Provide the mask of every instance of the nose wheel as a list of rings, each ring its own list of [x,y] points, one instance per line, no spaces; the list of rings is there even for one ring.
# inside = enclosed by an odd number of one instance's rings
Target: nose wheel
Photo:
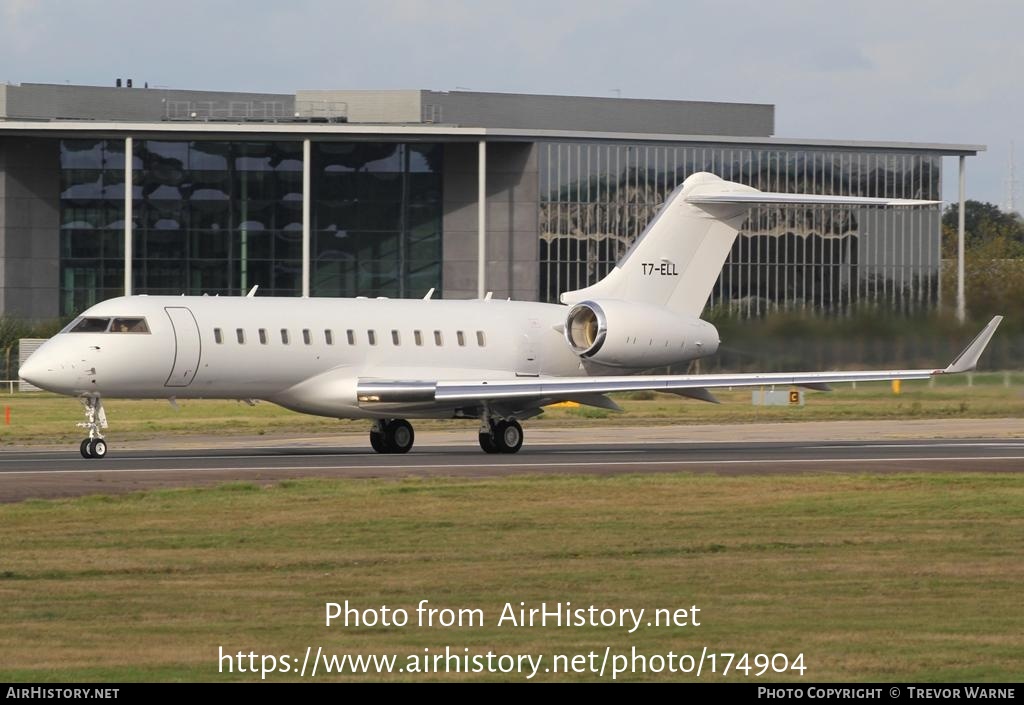
[[[107,456],[108,446],[101,431],[108,426],[101,399],[97,396],[83,396],[81,400],[86,418],[86,422],[79,422],[77,426],[88,430],[89,436],[80,443],[80,453],[84,459],[101,458]]]
[[[107,445],[105,440],[99,438],[91,439],[86,438],[82,441],[80,447],[81,455],[85,458],[102,458],[106,456],[107,452]]]

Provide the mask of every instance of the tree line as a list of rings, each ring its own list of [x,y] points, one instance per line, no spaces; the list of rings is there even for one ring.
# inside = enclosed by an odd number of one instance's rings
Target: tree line
[[[965,290],[967,309],[970,318],[980,320],[997,313],[1007,316],[1007,323],[1024,321],[1024,220],[1019,213],[1004,211],[992,203],[967,200],[964,207],[965,230]],[[943,299],[947,306],[954,306],[956,299],[956,267],[959,211],[958,204],[951,204],[945,209],[942,219]]]

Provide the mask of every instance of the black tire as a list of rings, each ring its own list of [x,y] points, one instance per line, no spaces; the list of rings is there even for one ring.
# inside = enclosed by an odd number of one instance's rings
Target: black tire
[[[101,458],[105,457],[108,451],[108,447],[106,441],[102,439],[94,439],[89,442],[89,448],[90,456],[94,458]]]
[[[482,450],[486,453],[491,454],[495,454],[499,452],[499,450],[495,442],[494,436],[488,432],[481,432],[479,435],[479,443]]]
[[[378,453],[385,453],[389,452],[385,439],[384,434],[378,432],[372,429],[369,434],[371,447]]]
[[[413,447],[415,436],[412,426],[409,422],[403,419],[394,419],[387,424],[385,428],[385,438],[389,453],[406,453]]]
[[[90,447],[91,439],[87,438],[81,442],[80,447],[80,452],[83,458],[92,458]]]
[[[495,425],[494,440],[496,446],[501,453],[512,454],[518,452],[522,445],[523,441],[523,433],[521,425],[514,419],[507,421],[502,421]]]

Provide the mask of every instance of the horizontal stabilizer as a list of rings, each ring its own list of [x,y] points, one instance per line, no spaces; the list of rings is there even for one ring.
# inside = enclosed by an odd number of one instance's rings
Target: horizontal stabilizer
[[[801,205],[840,205],[863,206],[924,206],[938,204],[942,201],[909,199],[805,194],[797,194],[755,191],[751,192],[724,191],[718,192],[704,190],[686,197],[687,202],[695,204],[747,204],[752,206],[762,204]]]

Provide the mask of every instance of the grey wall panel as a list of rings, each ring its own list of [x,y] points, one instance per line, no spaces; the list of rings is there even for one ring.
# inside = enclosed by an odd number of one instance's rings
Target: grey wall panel
[[[4,187],[0,199],[0,219],[3,225],[0,241],[0,270],[3,274],[0,284],[4,294],[1,311],[6,314],[31,319],[48,319],[58,316],[59,258],[59,187],[58,144],[56,140],[15,138],[0,141],[0,153],[4,154],[0,179]]]
[[[538,263],[538,200],[535,146],[528,144],[489,143],[487,147],[487,288],[497,299],[512,296],[533,300],[538,297],[535,282]],[[451,144],[446,146],[444,192],[444,294],[446,298],[474,298],[477,294],[477,188],[478,148],[476,144]],[[517,278],[516,272],[527,270],[535,272],[524,280]]]
[[[298,90],[295,96],[298,113],[315,115],[319,111],[332,109],[346,116],[349,122],[376,123],[415,123],[421,121],[421,90]]]
[[[439,122],[458,125],[526,129],[557,129],[593,131],[760,136],[771,136],[774,132],[774,105],[757,104],[630,99],[496,93],[425,91],[422,99],[425,114],[430,106],[438,105]]]
[[[442,251],[443,255],[442,284],[444,297],[456,299],[473,298],[476,294],[476,266],[477,244],[476,236],[477,148],[476,144],[446,144],[443,162],[443,234]]]
[[[6,103],[0,117],[17,118],[79,118],[100,120],[159,121],[176,111],[184,111],[187,104],[192,104],[201,115],[211,108],[215,117],[243,116],[254,108],[253,116],[260,117],[265,109],[279,111],[282,116],[294,115],[294,96],[279,94],[180,90],[137,87],[129,88],[60,85],[52,84],[27,84],[6,86]],[[179,117],[185,118],[187,113],[180,112]]]

